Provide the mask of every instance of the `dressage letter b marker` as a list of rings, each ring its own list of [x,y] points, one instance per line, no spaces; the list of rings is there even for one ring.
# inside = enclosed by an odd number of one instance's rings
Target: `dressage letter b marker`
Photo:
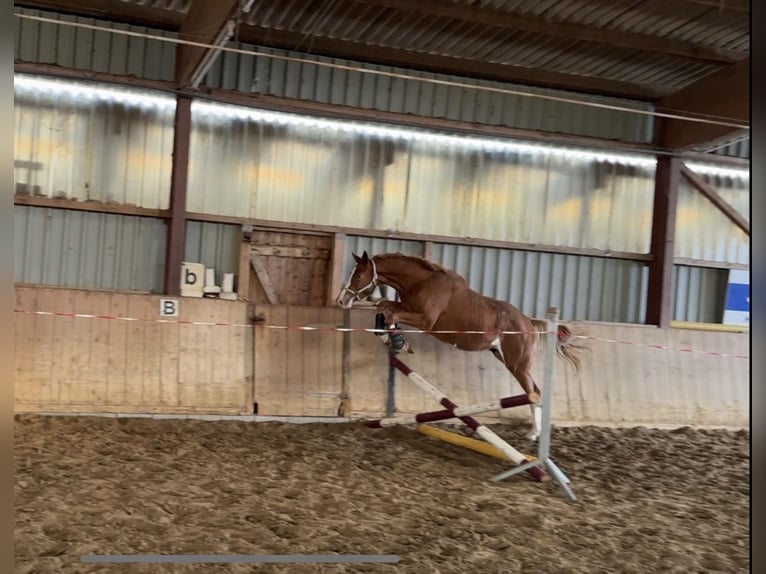
[[[166,317],[177,317],[179,314],[178,301],[174,299],[160,299],[160,315]]]
[[[196,285],[197,281],[197,276],[194,272],[189,269],[185,269],[184,283],[189,286]]]

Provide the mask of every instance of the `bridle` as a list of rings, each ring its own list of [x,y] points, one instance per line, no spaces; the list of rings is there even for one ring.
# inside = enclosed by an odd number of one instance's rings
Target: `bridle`
[[[345,285],[344,285],[338,298],[339,302],[345,294],[349,293],[353,296],[345,307],[346,308],[350,308],[355,301],[360,301],[378,285],[378,277],[375,260],[371,257],[369,260],[372,266],[372,278],[365,286],[355,290],[350,288],[350,285],[356,266],[352,270]]]

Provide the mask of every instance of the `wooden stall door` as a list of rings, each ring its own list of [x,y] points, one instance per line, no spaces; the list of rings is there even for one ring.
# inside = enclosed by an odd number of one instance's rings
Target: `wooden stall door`
[[[334,238],[330,235],[315,235],[277,231],[254,230],[251,235],[249,247],[249,300],[257,304],[311,306],[325,306],[328,295],[328,282]]]
[[[343,338],[348,335],[330,328],[314,330],[302,330],[297,326],[340,327],[343,323],[343,310],[337,308],[300,305],[256,305],[255,312],[260,321],[254,327],[254,373],[253,392],[254,408],[260,416],[338,416],[343,400]]]

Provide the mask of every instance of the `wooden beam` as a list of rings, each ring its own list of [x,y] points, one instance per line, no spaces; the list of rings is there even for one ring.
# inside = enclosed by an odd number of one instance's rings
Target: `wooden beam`
[[[665,328],[669,327],[672,316],[672,301],[671,296],[676,209],[680,176],[680,162],[677,158],[659,157],[656,170],[653,215],[651,238],[651,254],[653,258],[649,265],[649,272],[647,298],[646,323]]]
[[[40,196],[31,196],[14,194],[14,205],[30,206],[34,207],[60,209],[101,213],[106,213],[130,216],[150,217],[166,219],[170,217],[170,210],[146,208],[130,205],[68,199],[53,198]]]
[[[251,254],[250,258],[252,266],[270,305],[279,305],[279,299],[277,293],[272,284],[266,268],[260,256],[253,254]]]
[[[749,57],[741,62],[724,68],[681,90],[656,102],[656,110],[662,112],[686,113],[715,119],[720,118],[747,126],[750,120],[750,61]],[[658,143],[663,148],[674,150],[688,150],[717,140],[734,137],[743,130],[743,127],[726,126],[688,121],[680,119],[659,118],[657,123]]]
[[[740,263],[715,261],[690,258],[676,257],[674,260],[674,264],[692,267],[700,267],[704,268],[728,270],[734,269],[743,270],[750,270],[750,264]]]
[[[605,28],[593,25],[579,24],[520,14],[485,7],[474,4],[445,2],[438,0],[356,0],[365,4],[390,8],[397,10],[418,14],[426,18],[441,17],[452,18],[457,25],[462,22],[505,29],[509,31],[520,31],[534,34],[581,41],[589,43],[598,43],[633,51],[653,52],[696,60],[720,63],[734,63],[740,61],[746,54],[740,51],[620,30]]]
[[[180,295],[180,285],[181,265],[183,261],[185,248],[186,214],[186,200],[187,192],[189,151],[191,124],[191,98],[183,95],[176,98],[176,108],[174,125],[173,158],[171,170],[170,215],[167,231],[164,279],[164,292],[169,295]]]
[[[686,166],[681,164],[681,173],[688,182],[690,183],[723,213],[728,218],[736,225],[750,236],[750,227],[748,221],[735,209],[711,186],[701,177]]]
[[[322,248],[304,246],[258,245],[253,245],[250,253],[261,256],[274,256],[288,258],[309,259],[314,260],[318,259],[323,260],[330,260],[330,250]]]
[[[179,39],[208,44],[224,45],[230,37],[230,32],[225,31],[229,21],[237,17],[240,5],[239,0],[193,0],[181,25],[178,33]],[[215,58],[220,50],[206,48],[184,44],[178,44],[176,54],[176,70],[175,81],[180,86],[187,86],[191,84],[195,73],[211,58]]]
[[[541,69],[459,58],[382,46],[372,46],[358,42],[326,37],[310,37],[311,53],[327,56],[376,64],[404,67],[424,71],[505,82],[533,85],[587,93],[650,101],[663,97],[666,93],[644,84],[579,75]],[[242,41],[262,46],[292,50],[306,42],[305,34],[282,30],[257,28],[252,26],[241,26],[239,35]]]
[[[250,241],[243,238],[239,245],[239,261],[237,281],[237,294],[239,298],[248,301],[250,300],[250,276],[251,272],[250,253],[251,245]]]
[[[335,306],[335,299],[339,293],[344,280],[342,274],[346,253],[346,236],[342,233],[334,233],[330,263],[328,269],[327,306]]]

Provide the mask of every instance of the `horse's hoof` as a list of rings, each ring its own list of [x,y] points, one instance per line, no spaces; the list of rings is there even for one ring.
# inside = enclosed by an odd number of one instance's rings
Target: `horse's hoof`
[[[404,352],[406,352],[410,354],[414,354],[414,351],[411,346],[409,342],[402,337],[398,336],[392,336],[389,346],[394,354],[398,354]]]
[[[393,348],[397,351],[401,351],[405,350],[408,346],[408,342],[400,335],[391,335],[391,341]]]
[[[538,433],[534,431],[530,431],[526,434],[526,438],[532,442],[536,442],[539,437]]]

